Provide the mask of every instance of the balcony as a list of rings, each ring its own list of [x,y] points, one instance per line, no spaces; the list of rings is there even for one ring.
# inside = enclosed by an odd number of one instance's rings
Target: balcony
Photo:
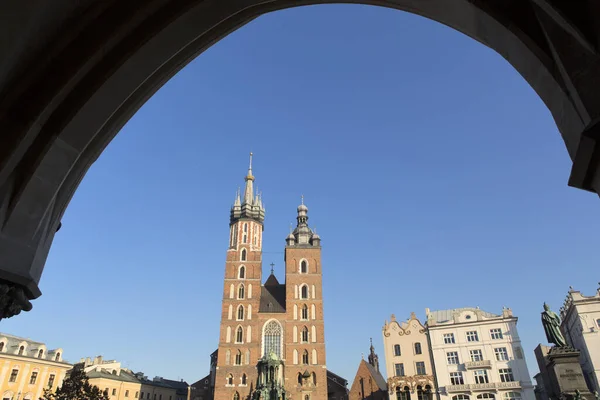
[[[514,381],[512,382],[484,383],[478,384],[449,385],[445,387],[447,393],[451,393],[455,392],[476,391],[484,391],[506,389],[518,389],[522,387],[520,381]]]
[[[473,361],[465,362],[464,365],[467,370],[472,369],[492,368],[492,364],[490,360],[482,360],[480,361]]]

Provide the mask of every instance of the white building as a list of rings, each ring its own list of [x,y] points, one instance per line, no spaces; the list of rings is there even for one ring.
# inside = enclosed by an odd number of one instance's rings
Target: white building
[[[510,309],[503,309],[502,315],[497,315],[475,308],[462,308],[450,310],[432,311],[426,308],[427,326],[438,387],[441,400],[534,400],[533,388],[516,327],[517,321]]]
[[[580,363],[588,386],[591,391],[600,391],[600,287],[594,296],[584,296],[578,291],[570,290],[564,305],[561,309],[561,328],[569,345],[580,351]]]

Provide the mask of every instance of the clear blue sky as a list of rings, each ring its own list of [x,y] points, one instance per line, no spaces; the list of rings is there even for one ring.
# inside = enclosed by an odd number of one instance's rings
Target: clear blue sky
[[[135,371],[193,382],[208,373],[209,355],[217,346],[230,205],[237,187],[243,184],[249,151],[255,152],[254,172],[266,206],[264,271],[272,261],[281,278],[284,241],[303,193],[312,223],[322,237],[326,333],[329,369],[351,380],[372,336],[383,363],[381,327],[391,313],[404,320],[414,310],[421,319],[425,310],[478,306],[493,313],[508,305],[519,318],[519,328],[532,375],[537,369],[532,349],[545,338],[539,321],[543,300],[558,310],[570,284],[590,295],[598,282],[597,228],[600,215],[598,196],[567,187],[571,163],[549,111],[520,75],[498,54],[469,38],[440,24],[410,14],[367,6],[334,5],[285,10],[259,18],[213,46],[166,84],[132,119],[91,168],[69,206],[51,250],[41,283],[43,296],[34,302],[33,311],[3,322],[0,330],[63,347],[67,360],[99,355],[120,360]]]

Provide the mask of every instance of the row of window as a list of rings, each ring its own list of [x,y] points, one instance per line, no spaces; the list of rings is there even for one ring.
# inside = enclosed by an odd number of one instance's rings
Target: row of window
[[[521,396],[520,392],[508,392],[503,395],[504,400],[521,400]],[[496,396],[492,393],[483,393],[478,395],[477,394],[477,399],[481,399],[481,400],[485,399],[494,400]],[[459,394],[452,397],[452,400],[470,400],[470,396],[465,394]]]
[[[476,384],[480,384],[489,383],[489,376],[487,370],[482,369],[480,370],[474,370],[473,372],[474,380]],[[511,382],[515,381],[513,373],[511,368],[503,368],[498,370],[499,377],[501,382]],[[452,385],[464,385],[464,379],[462,370],[457,372],[450,372],[450,380]]]
[[[238,279],[246,279],[246,268],[244,265],[240,265],[238,269]],[[299,272],[303,274],[309,273],[308,272],[308,264],[306,260],[302,260],[300,264],[300,268]],[[242,249],[241,256],[241,261],[247,261],[246,258],[246,249]]]
[[[162,394],[154,394],[153,399],[154,400],[162,400]],[[151,393],[150,392],[146,392],[146,399],[149,400],[151,395]],[[129,390],[125,390],[125,396],[123,397],[129,397]],[[144,392],[141,392],[140,395],[139,399],[144,399]],[[112,396],[116,396],[116,389],[112,389]],[[138,392],[136,392],[134,398],[138,399]],[[168,399],[168,400],[172,400],[172,396],[170,395]],[[104,390],[108,393],[108,387]]]
[[[420,361],[415,363],[416,374],[419,375],[425,375],[427,374],[426,369],[425,362]],[[396,363],[395,366],[395,376],[405,376],[405,374],[404,363]]]
[[[9,383],[13,383],[16,382],[19,374],[19,370],[20,369],[16,368],[14,370],[13,368],[9,377]],[[33,371],[30,376],[29,384],[32,385],[36,384],[38,376],[38,372],[37,371]],[[47,387],[51,388],[53,386],[55,379],[55,374],[50,374],[48,380]]]
[[[418,343],[414,343],[413,348],[414,354],[422,354],[422,350],[421,343],[417,342]],[[401,348],[400,344],[395,344],[394,347],[394,356],[400,356],[402,355]]]
[[[490,339],[495,340],[503,339],[503,334],[501,328],[494,328],[489,330],[490,334]],[[475,329],[474,331],[466,331],[466,338],[467,342],[479,342],[479,337],[478,333]],[[443,333],[444,344],[455,344],[456,342],[454,333]]]
[[[230,242],[230,246],[235,246],[237,243],[238,234],[238,230],[236,226],[231,226],[230,238],[231,238]],[[242,243],[245,244],[248,242],[248,238],[249,234],[248,229],[248,224],[244,223],[243,227],[242,238]],[[255,228],[253,238],[253,245],[257,245],[259,238],[259,234],[260,229]]]
[[[302,386],[304,384],[308,382],[308,381],[309,380],[304,378],[302,373],[298,373],[297,375],[297,379],[298,385]],[[316,386],[317,382],[317,378],[315,372],[313,372],[309,375],[311,375],[310,379],[312,383],[312,384]]]
[[[301,329],[300,334],[300,343],[308,343],[309,341],[309,337],[312,337],[312,342],[316,342],[317,340],[316,331],[316,327],[315,326],[311,326],[311,331],[309,336],[309,331],[308,327],[305,326]],[[298,342],[298,327],[294,326],[293,329],[293,342],[296,343]]]
[[[234,378],[233,374],[229,374],[226,378],[226,386],[234,386]],[[240,386],[247,386],[247,376],[244,372],[240,378]],[[239,395],[236,391],[236,395],[237,393],[239,399]]]
[[[20,346],[17,352],[18,355],[25,355],[25,346]],[[36,356],[41,359],[44,355],[44,351],[43,349],[39,349]],[[60,352],[57,352],[54,357],[54,361],[60,361]],[[3,352],[5,347],[5,342],[0,342],[0,352]]]
[[[309,320],[309,310],[307,305],[303,304],[300,308],[300,320],[304,320],[307,321]],[[312,303],[311,308],[312,320],[316,319],[316,308],[314,304],[313,305]],[[294,308],[294,320],[298,319],[298,307],[295,303]]]
[[[508,352],[506,347],[501,347],[497,348],[494,348],[495,359],[498,361],[508,361],[509,357]],[[448,365],[455,365],[460,364],[459,355],[458,351],[450,351],[446,353],[447,361]],[[481,349],[474,349],[469,351],[470,355],[470,360],[474,362],[484,360],[483,355]]]
[[[238,299],[242,300],[246,298],[246,287],[244,283],[240,283],[238,286],[237,293],[237,299]],[[229,296],[231,300],[235,298],[235,288],[234,284],[230,284],[230,292]],[[248,284],[247,298],[250,299],[252,298],[252,284]]]
[[[245,351],[245,356],[243,359],[242,355],[242,351],[238,349],[234,357],[233,365],[239,366],[240,365],[246,364],[246,365],[250,364],[250,351],[248,350]],[[225,361],[226,365],[230,365],[231,359],[230,361],[231,355],[230,350],[227,350],[226,355],[226,359]]]

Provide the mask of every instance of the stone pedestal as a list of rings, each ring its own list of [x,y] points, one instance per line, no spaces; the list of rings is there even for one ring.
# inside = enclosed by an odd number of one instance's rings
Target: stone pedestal
[[[540,371],[541,379],[542,387],[537,389],[543,393],[542,398],[553,400],[565,399],[570,400],[574,400],[577,390],[581,393],[581,400],[596,400],[594,395],[588,389],[579,361],[579,351],[570,347],[550,347],[539,344],[534,350]]]

